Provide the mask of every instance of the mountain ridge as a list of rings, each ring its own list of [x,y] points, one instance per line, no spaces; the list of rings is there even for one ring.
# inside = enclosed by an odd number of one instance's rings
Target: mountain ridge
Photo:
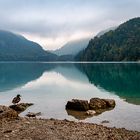
[[[20,35],[16,34],[13,33],[8,31],[0,30],[0,61],[35,61],[52,60],[50,59],[55,60],[56,55],[53,54],[44,50],[43,49],[38,43],[31,41]]]
[[[75,58],[78,61],[139,61],[140,59],[140,17],[136,18],[134,18],[122,24],[116,29],[114,31],[110,31],[99,37],[96,36],[94,39],[91,39],[87,48],[79,53]]]

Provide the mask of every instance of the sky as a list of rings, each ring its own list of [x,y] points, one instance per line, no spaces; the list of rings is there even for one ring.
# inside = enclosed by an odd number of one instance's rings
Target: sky
[[[135,17],[140,17],[140,0],[0,0],[0,30],[6,30],[23,35],[28,39],[36,42],[40,44],[44,49],[49,50],[53,50],[57,49],[61,47],[69,41],[74,40],[85,38],[92,38],[99,32],[115,26],[115,27],[128,20]]]

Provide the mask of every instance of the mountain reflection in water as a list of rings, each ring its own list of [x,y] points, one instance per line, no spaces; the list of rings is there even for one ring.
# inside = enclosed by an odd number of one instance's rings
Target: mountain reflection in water
[[[96,63],[98,64],[78,64],[77,67],[85,74],[86,74],[90,82],[96,86],[103,89],[115,94],[126,100],[127,102],[135,104],[140,104],[140,64],[138,63],[129,63],[131,64],[125,63],[116,63],[112,64],[108,63],[100,63],[102,64]]]
[[[128,64],[120,63],[122,64],[114,63],[115,64],[107,63],[101,63],[85,64],[87,63],[81,64],[62,64],[38,63],[0,63],[0,92],[2,92],[15,89],[16,88],[23,86],[29,82],[33,81],[41,77],[45,71],[53,71],[61,74],[65,77],[71,79],[75,79],[80,82],[86,80],[81,78],[84,76],[88,78],[89,82],[93,84],[102,90],[102,89],[114,94],[115,94],[124,99],[128,102],[133,104],[137,104],[140,105],[140,65],[139,63],[131,64],[133,63]],[[61,68],[68,68],[62,71]],[[82,72],[83,76],[81,76]]]

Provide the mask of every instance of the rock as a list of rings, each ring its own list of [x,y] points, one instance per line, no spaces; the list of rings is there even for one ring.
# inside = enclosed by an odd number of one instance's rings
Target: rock
[[[95,110],[104,109],[114,108],[115,106],[115,100],[109,99],[105,99],[94,98],[90,99],[90,101],[89,106],[91,110]]]
[[[106,103],[107,107],[109,107],[114,108],[116,104],[115,101],[116,100],[110,99],[103,99]]]
[[[13,131],[11,130],[7,130],[2,133],[11,133]]]
[[[18,112],[19,113],[23,112],[24,111],[29,107],[33,105],[32,103],[22,103],[18,104],[9,106],[10,108]]]
[[[86,110],[86,115],[92,116],[96,114],[97,113],[93,110],[88,110],[87,112]]]
[[[17,118],[18,117],[18,113],[14,110],[8,107],[4,106],[0,106],[0,119],[11,118]]]
[[[93,98],[89,100],[91,101],[90,102],[89,105],[91,110],[105,109],[107,106],[105,101],[101,99],[97,98]]]
[[[115,106],[115,101],[110,99],[106,99],[92,98],[88,104],[88,101],[84,100],[79,100],[73,99],[72,101],[68,101],[66,106],[66,110],[69,116],[70,115],[74,117],[79,120],[82,120],[87,118],[90,117],[101,114],[102,113],[106,111],[108,111],[112,110]]]
[[[84,100],[80,100],[74,99],[72,101],[68,101],[66,107],[66,109],[80,111],[88,111],[89,110],[89,106],[88,101]]]
[[[30,118],[30,117],[34,117],[42,115],[41,114],[41,112],[36,113],[28,112],[29,113],[25,115]]]
[[[109,123],[109,121],[105,120],[100,123],[104,124]]]

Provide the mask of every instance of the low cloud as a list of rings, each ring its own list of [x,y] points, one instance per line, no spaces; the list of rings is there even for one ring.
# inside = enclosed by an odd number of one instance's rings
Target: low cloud
[[[101,30],[114,26],[118,25],[123,22],[131,18],[140,16],[140,0],[119,0],[115,1],[109,0],[76,0],[72,1],[62,0],[33,0],[28,1],[26,0],[19,1],[19,0],[5,0],[0,2],[0,17],[1,21],[0,25],[0,29],[13,31],[14,32],[21,33],[28,36],[32,39],[39,38],[35,40],[41,40],[37,43],[43,44],[44,48],[52,48],[52,49],[60,47],[63,43],[72,38],[78,34],[82,33],[82,36],[79,35],[79,38],[84,37],[83,35],[85,32],[85,37],[89,36],[93,36]],[[55,46],[49,42],[48,41],[49,47],[45,45],[49,39],[53,43],[53,39],[55,44],[59,44]],[[60,37],[60,42],[58,41]],[[54,41],[57,40],[57,42]],[[45,40],[46,37],[46,42]]]

